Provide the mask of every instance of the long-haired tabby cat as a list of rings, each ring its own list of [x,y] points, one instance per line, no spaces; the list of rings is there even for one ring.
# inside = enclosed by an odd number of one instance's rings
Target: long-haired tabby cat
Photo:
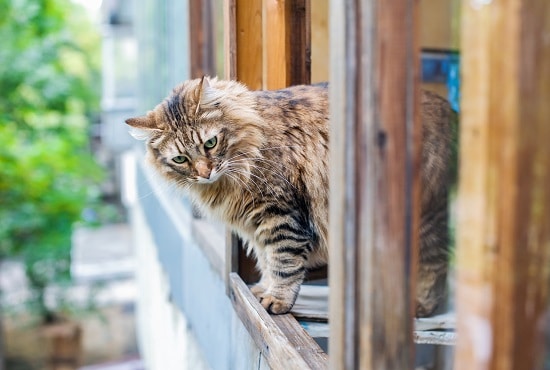
[[[185,190],[205,214],[221,220],[242,238],[256,257],[262,278],[252,289],[265,309],[276,314],[286,313],[292,308],[307,270],[328,263],[328,156],[329,132],[328,85],[296,86],[276,91],[251,91],[238,82],[204,78],[185,82],[173,89],[172,94],[145,116],[126,120],[138,137],[147,140],[147,158],[149,163],[170,182]],[[445,100],[429,92],[422,92],[423,125],[421,237],[417,300],[417,316],[424,316],[433,312],[443,296],[447,269],[447,194],[450,183],[450,165],[452,150],[451,108]]]

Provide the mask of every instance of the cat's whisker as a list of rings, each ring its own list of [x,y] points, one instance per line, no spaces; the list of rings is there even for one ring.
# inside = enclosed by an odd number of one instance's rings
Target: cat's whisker
[[[263,167],[265,166],[260,166],[257,164],[249,164],[253,167],[260,170],[264,170],[268,171],[277,176],[284,181],[289,185],[295,188],[295,186],[286,179],[283,175],[278,172],[273,168]],[[250,158],[251,161],[252,160],[256,160],[270,163],[269,162],[277,164],[277,162],[264,159],[260,158]],[[232,163],[234,163],[248,161],[249,159],[239,159],[231,162]]]
[[[265,177],[263,178],[251,172],[245,173],[243,169],[238,167],[229,167],[236,170],[238,169],[241,174],[245,175],[249,175],[254,177],[261,181],[268,189],[273,196],[276,196],[276,192],[269,182]],[[225,162],[229,165],[241,161],[239,160],[238,160],[230,162]],[[252,164],[250,165],[257,168],[259,167]],[[257,184],[256,185],[260,191],[262,191],[261,190]],[[250,181],[254,181],[251,178]]]
[[[248,185],[244,180],[240,179],[239,176],[235,175],[238,172],[233,172],[229,170],[226,170],[223,174],[227,175],[238,183],[241,183],[244,187],[244,188],[250,195],[252,202],[253,208],[255,208],[255,203],[254,198],[255,200],[254,194]]]
[[[299,145],[289,145],[285,146],[279,146],[263,148],[256,148],[255,150],[247,151],[249,152],[239,153],[239,154],[229,158],[228,160],[230,160],[241,157],[247,154],[253,153],[257,151],[262,151],[279,149],[283,149],[297,147],[302,147]]]
[[[262,191],[262,189],[253,179],[249,178],[248,180],[254,184],[260,193],[263,199],[265,197]],[[245,173],[237,171],[239,170],[237,169],[233,169],[235,170],[234,173],[238,173],[245,174]],[[262,179],[257,176],[251,173],[250,174],[251,176],[255,176],[257,178]]]

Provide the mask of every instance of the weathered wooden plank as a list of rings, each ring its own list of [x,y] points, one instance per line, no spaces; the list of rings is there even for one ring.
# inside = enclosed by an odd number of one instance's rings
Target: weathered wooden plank
[[[236,0],[223,0],[224,32],[224,47],[225,51],[224,60],[224,75],[225,79],[236,80],[237,68],[237,31],[236,24],[237,20],[236,13]]]
[[[421,318],[414,318],[414,327],[416,331],[423,331],[441,329],[456,329],[456,314],[453,312],[449,312],[447,313],[431,317]]]
[[[448,345],[452,346],[456,344],[457,336],[456,332],[432,331],[414,331],[413,334],[414,343],[419,344],[444,345]]]
[[[327,368],[327,359],[325,353],[290,314],[278,316],[270,316],[260,304],[237,274],[233,273],[230,276],[230,297],[236,312],[266,359],[272,369],[322,369]]]
[[[297,299],[291,311],[292,314],[297,318],[306,318],[312,320],[324,321],[324,322],[328,321],[328,298],[329,290],[327,286],[302,285]]]
[[[413,289],[414,262],[416,255],[419,214],[419,159],[420,129],[416,105],[418,84],[416,34],[417,2],[413,0],[386,1],[378,0],[331,2],[331,121],[338,124],[331,125],[330,242],[330,311],[331,333],[329,340],[331,368],[372,368],[397,369],[410,368],[413,360],[412,327],[413,306],[410,293]]]
[[[538,369],[543,367],[543,341],[541,324],[549,307],[550,273],[550,149],[548,142],[550,135],[550,57],[550,3],[546,0],[503,0],[490,2],[462,2],[462,70],[461,145],[460,172],[458,203],[457,295],[458,337],[455,365],[457,369]]]
[[[455,332],[451,331],[418,330],[414,330],[413,333],[413,339],[416,344],[450,345],[455,345],[457,336]],[[309,335],[315,338],[329,338],[329,323],[313,322],[305,320],[299,320],[302,327],[307,331]]]

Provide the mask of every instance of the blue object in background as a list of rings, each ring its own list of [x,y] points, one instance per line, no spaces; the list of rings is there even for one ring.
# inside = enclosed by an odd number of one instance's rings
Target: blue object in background
[[[448,95],[447,97],[451,104],[452,108],[459,112],[460,90],[459,55],[457,52],[449,50],[424,50],[421,55],[422,81],[428,83],[438,83],[445,84],[448,89]]]

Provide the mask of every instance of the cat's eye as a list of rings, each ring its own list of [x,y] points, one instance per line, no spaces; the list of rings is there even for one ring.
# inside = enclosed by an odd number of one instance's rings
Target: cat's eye
[[[215,147],[217,143],[217,137],[215,136],[205,142],[204,145],[205,148],[207,149],[211,149]]]
[[[180,155],[172,158],[172,160],[176,163],[180,164],[184,163],[189,159],[185,156]]]

